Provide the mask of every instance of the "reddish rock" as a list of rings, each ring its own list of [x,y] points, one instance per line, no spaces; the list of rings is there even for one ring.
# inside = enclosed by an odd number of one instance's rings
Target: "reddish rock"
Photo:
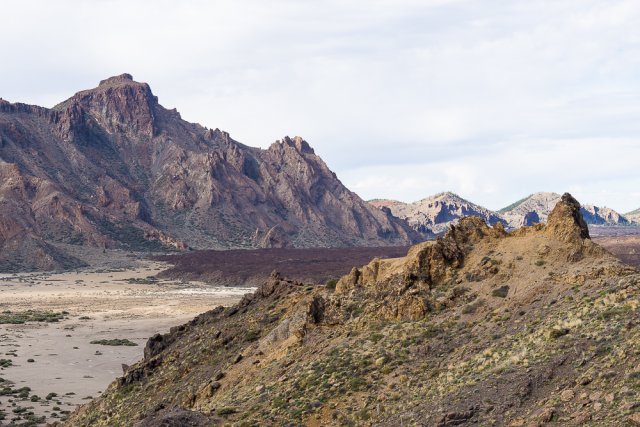
[[[246,146],[232,139],[228,133],[184,121],[178,112],[162,107],[146,83],[135,82],[130,75],[124,74],[101,81],[99,87],[80,92],[52,109],[0,101],[0,270],[62,267],[57,261],[35,265],[31,256],[19,257],[9,263],[4,245],[14,236],[28,232],[48,254],[48,241],[132,249],[281,247],[406,245],[422,238],[405,222],[369,205],[347,189],[301,137],[286,137],[264,150]]]

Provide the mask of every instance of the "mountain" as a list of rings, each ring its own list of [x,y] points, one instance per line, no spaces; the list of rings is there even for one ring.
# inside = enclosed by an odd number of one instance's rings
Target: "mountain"
[[[560,194],[547,192],[538,192],[518,201],[513,204],[498,211],[507,221],[508,225],[515,228],[525,225],[530,225],[540,222],[546,222],[548,216],[554,207],[561,198]],[[582,215],[587,223],[593,225],[630,225],[630,221],[622,215],[612,209],[604,207],[599,207],[591,205],[584,205],[581,209]]]
[[[491,225],[504,220],[501,216],[483,207],[470,202],[451,192],[443,192],[412,203],[405,203],[393,200],[379,199],[368,201],[374,206],[380,208],[388,208],[393,215],[406,220],[416,230],[423,233],[431,232],[438,235],[448,230],[450,224],[455,224],[461,218],[467,216],[478,216]]]
[[[252,148],[235,141],[225,131],[209,129],[183,120],[178,112],[162,107],[147,84],[134,81],[130,75],[124,74],[101,81],[98,87],[80,92],[52,109],[0,100],[0,270],[46,269],[79,264],[54,245],[58,242],[103,247],[121,247],[138,250],[213,248],[401,245],[417,241],[422,238],[403,221],[372,207],[346,188],[309,145],[300,137],[280,139],[266,149]]]
[[[334,289],[322,286],[310,287],[274,275],[235,307],[215,309],[166,334],[153,336],[146,345],[143,360],[128,368],[100,397],[76,411],[66,423],[72,426],[133,425],[139,427],[166,425],[298,425],[321,426],[356,425],[400,426],[405,425],[453,426],[462,425],[638,425],[640,419],[638,377],[640,334],[640,274],[591,241],[577,201],[566,193],[548,217],[548,223],[506,232],[500,223],[492,228],[479,218],[464,218],[442,238],[416,245],[403,258],[375,260],[341,278]]]
[[[640,224],[640,208],[625,214],[625,217],[634,222],[638,224]]]

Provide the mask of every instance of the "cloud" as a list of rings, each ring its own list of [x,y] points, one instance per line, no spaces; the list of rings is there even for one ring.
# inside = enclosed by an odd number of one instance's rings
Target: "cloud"
[[[0,97],[50,106],[108,76],[126,72],[150,84],[164,106],[178,108],[185,119],[227,130],[241,142],[264,147],[286,134],[304,135],[345,183],[367,197],[382,196],[413,200],[450,188],[496,208],[532,191],[577,189],[590,199],[624,211],[639,207],[637,170],[627,164],[640,135],[640,28],[640,4],[632,0],[560,0],[475,2],[462,0],[400,0],[299,2],[290,0],[258,1],[133,1],[27,0],[3,5],[0,45],[5,59],[0,70]]]

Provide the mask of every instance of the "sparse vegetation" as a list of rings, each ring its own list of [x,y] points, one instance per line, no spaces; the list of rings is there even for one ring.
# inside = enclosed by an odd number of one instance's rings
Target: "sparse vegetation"
[[[330,290],[335,290],[338,279],[333,278],[328,280],[327,280],[325,284],[326,288]]]
[[[114,338],[116,339],[108,339],[94,340],[90,342],[90,344],[94,344],[108,346],[137,346],[138,344],[133,342],[128,339]]]
[[[496,289],[492,290],[491,295],[494,297],[502,298],[506,298],[508,294],[509,290],[509,286],[507,285],[503,285]]]
[[[0,324],[23,324],[27,322],[58,322],[63,319],[64,319],[65,313],[53,312],[47,311],[29,310],[18,312],[14,312],[7,310],[0,313]]]

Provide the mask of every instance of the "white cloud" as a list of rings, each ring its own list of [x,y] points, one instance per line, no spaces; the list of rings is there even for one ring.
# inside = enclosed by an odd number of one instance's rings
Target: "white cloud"
[[[149,82],[163,105],[178,108],[185,119],[228,130],[238,141],[263,147],[287,133],[304,135],[345,183],[366,197],[382,196],[413,200],[447,189],[496,208],[532,191],[576,189],[590,202],[605,204],[622,211],[640,207],[637,167],[632,166],[640,144],[640,3],[633,0],[555,0],[482,2],[443,0],[318,1],[140,1],[29,0],[3,3],[0,42],[4,60],[0,72],[0,97],[50,106],[108,76],[130,71],[137,79]]]

